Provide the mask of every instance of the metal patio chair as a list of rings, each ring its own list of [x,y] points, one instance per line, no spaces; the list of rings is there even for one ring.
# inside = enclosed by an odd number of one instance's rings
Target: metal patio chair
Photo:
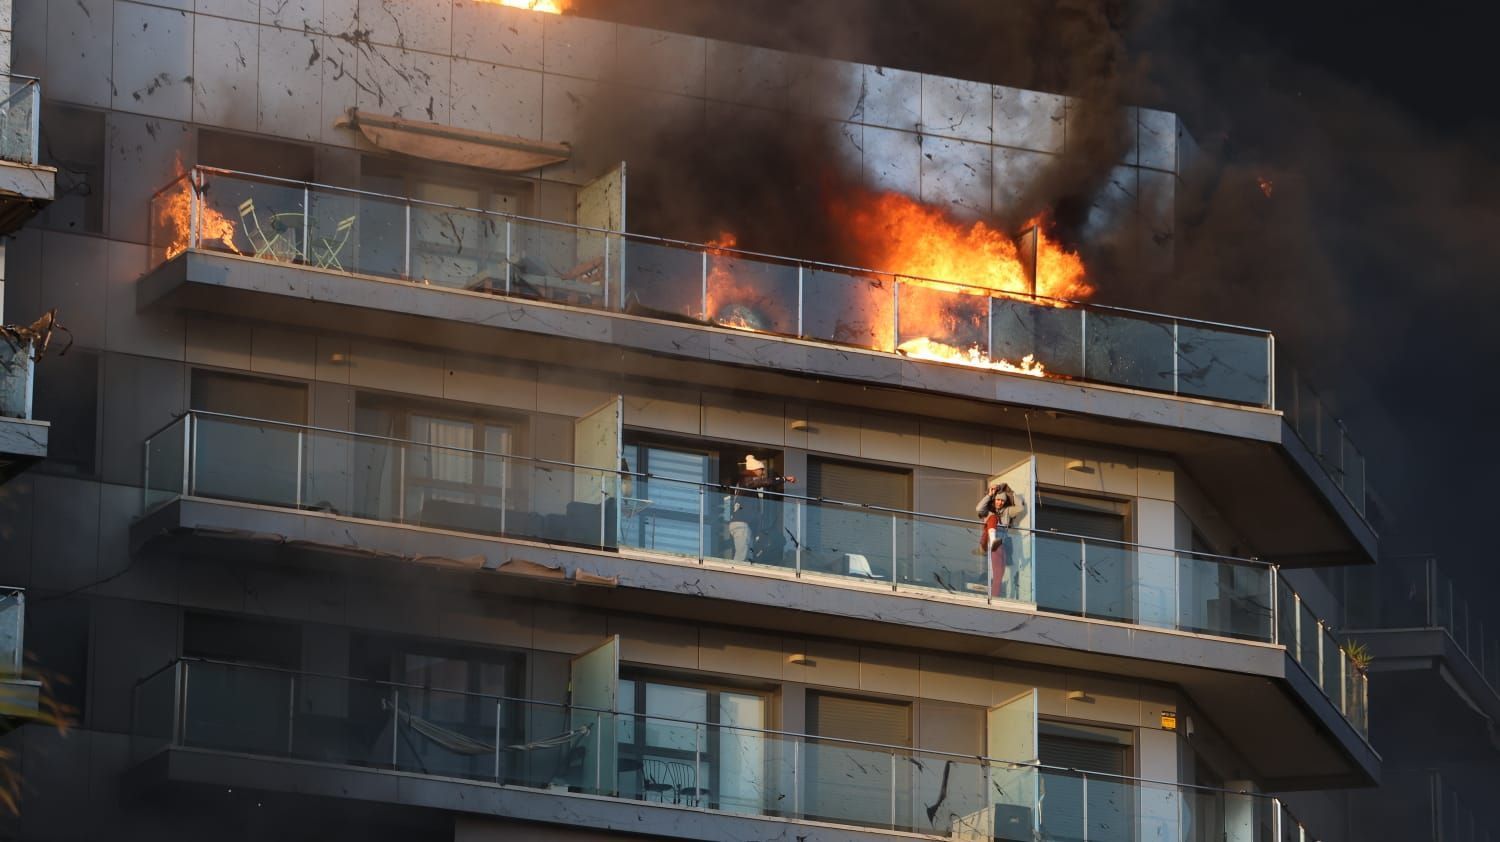
[[[238,207],[244,233],[251,246],[253,256],[260,259],[285,260],[294,259],[298,252],[294,243],[288,241],[283,233],[275,232],[268,234],[260,222],[253,198],[247,198]]]
[[[339,258],[349,239],[356,220],[356,216],[350,216],[338,221],[333,237],[321,237],[309,249],[309,255],[315,267],[326,269],[330,268],[345,271]]]

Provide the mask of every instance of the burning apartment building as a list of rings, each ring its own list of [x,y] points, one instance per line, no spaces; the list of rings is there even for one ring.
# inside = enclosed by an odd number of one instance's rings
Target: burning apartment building
[[[10,220],[3,316],[19,324],[57,307],[76,344],[10,377],[36,398],[0,425],[15,473],[0,489],[0,556],[25,677],[75,722],[68,732],[32,724],[7,737],[24,799],[11,831],[21,839],[110,838],[749,839],[1349,840],[1339,790],[1376,784],[1365,668],[1330,621],[1341,609],[1315,568],[1372,563],[1378,553],[1360,450],[1262,329],[1103,306],[1110,265],[1171,272],[1177,197],[1196,147],[1174,114],[618,24],[543,0],[15,2],[13,50],[33,147],[15,166],[49,185]],[[1087,176],[1046,191],[1059,169],[1088,164]]]

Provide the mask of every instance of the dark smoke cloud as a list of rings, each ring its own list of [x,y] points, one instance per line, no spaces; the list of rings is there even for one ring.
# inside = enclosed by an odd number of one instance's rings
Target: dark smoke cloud
[[[1133,69],[1125,50],[1126,15],[1119,4],[1094,0],[1000,3],[983,0],[937,0],[921,3],[857,0],[784,1],[583,0],[577,11],[624,22],[872,64],[1067,93],[1077,98],[1069,122],[1069,148],[1035,177],[1028,190],[990,220],[1003,230],[1016,230],[1042,211],[1054,211],[1065,240],[1083,224],[1093,197],[1129,145],[1124,95]],[[643,95],[625,87],[609,91],[590,113],[585,145],[598,155],[630,160],[633,230],[702,241],[732,229],[744,247],[836,261],[857,260],[826,214],[827,199],[859,189],[860,173],[842,170],[838,144],[853,142],[829,130],[826,123],[745,109],[722,109],[707,116],[643,114]]]

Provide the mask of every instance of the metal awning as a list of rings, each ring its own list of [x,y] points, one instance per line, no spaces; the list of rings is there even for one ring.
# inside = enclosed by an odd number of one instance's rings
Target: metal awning
[[[351,109],[335,123],[336,127],[357,130],[376,147],[389,151],[420,158],[511,173],[528,171],[563,162],[571,157],[571,147],[565,144],[549,143],[517,137],[458,128]]]

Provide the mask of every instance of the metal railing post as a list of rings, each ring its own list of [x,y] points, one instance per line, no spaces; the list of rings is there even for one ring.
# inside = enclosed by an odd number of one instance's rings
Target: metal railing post
[[[302,255],[304,264],[311,265],[313,261],[310,246],[310,225],[312,206],[311,208],[310,188],[305,186],[303,192],[303,210]]]
[[[1271,610],[1271,641],[1275,644],[1285,644],[1281,639],[1279,617],[1280,613],[1279,596],[1280,592],[1279,583],[1280,576],[1279,565],[1272,565],[1270,569],[1270,595],[1269,602]]]
[[[513,474],[509,457],[502,456],[500,461],[502,469],[500,496],[500,531],[502,535],[506,534],[507,521],[506,512],[508,497],[508,487]]]
[[[708,271],[708,251],[706,247],[701,253],[701,273],[700,277],[701,293],[700,306],[701,318],[705,321],[709,321],[710,316],[707,303],[708,293],[707,287]]]
[[[792,741],[792,779],[791,784],[793,799],[793,819],[800,819],[802,815],[802,803],[801,758],[803,751],[804,741],[799,738]]]
[[[29,163],[39,163],[40,133],[39,123],[41,102],[40,81],[33,80],[28,83],[31,93],[30,97],[31,101],[29,156]]]
[[[196,480],[196,429],[195,418],[190,412],[185,418],[183,445],[183,471],[181,496],[192,496]]]
[[[600,540],[599,545],[601,549],[607,547],[607,524],[608,502],[609,498],[606,475],[601,472],[600,477],[601,484],[600,491],[601,497],[599,526],[600,530],[599,537]]]
[[[702,742],[700,730],[702,726],[698,723],[694,723],[694,770],[693,785],[694,791],[693,795],[695,807],[704,806],[698,802],[701,795],[708,790],[702,774],[701,759],[701,748]]]
[[[602,790],[602,769],[603,765],[602,744],[603,735],[602,722],[602,714],[596,712],[594,761],[595,769],[595,781],[594,794],[600,794]]]
[[[413,280],[411,272],[411,246],[412,238],[411,205],[408,201],[404,206],[404,231],[403,276],[408,280]]]
[[[406,523],[406,511],[407,483],[406,479],[407,471],[407,454],[409,448],[407,444],[401,444],[398,451],[397,516],[399,523]]]
[[[1300,664],[1303,663],[1302,628],[1302,613],[1300,604],[1301,600],[1300,595],[1293,592],[1293,610],[1295,611],[1293,632],[1295,639],[1294,659]]]
[[[1325,662],[1325,655],[1324,651],[1326,638],[1325,628],[1321,620],[1316,620],[1314,632],[1317,637],[1316,683],[1326,694],[1328,690],[1324,686],[1326,680]]]
[[[896,794],[896,753],[892,752],[888,755],[890,759],[889,772],[890,776],[889,791],[890,828],[894,831],[897,827],[897,814],[896,807],[897,803]]]
[[[805,303],[804,299],[805,291],[805,267],[800,264],[797,267],[797,330],[796,335],[799,337],[805,337],[804,323]]]
[[[294,469],[296,473],[295,482],[295,508],[302,509],[304,492],[303,484],[304,476],[305,446],[305,430],[300,427],[297,431],[297,444],[296,459]]]
[[[1173,351],[1173,368],[1172,372],[1173,380],[1173,388],[1172,393],[1175,395],[1180,394],[1180,358],[1181,350],[1179,334],[1179,323],[1174,319],[1172,325]]]
[[[187,175],[187,181],[190,197],[189,218],[187,248],[192,249],[198,246],[199,221],[201,200],[200,193],[201,172],[195,169]]]
[[[1088,775],[1085,773],[1080,773],[1081,781],[1081,801],[1082,833],[1084,842],[1088,842],[1089,836],[1089,820]]]
[[[897,582],[898,578],[897,570],[898,564],[898,516],[892,513],[891,520],[891,548],[892,552],[891,557],[892,564],[891,581],[893,591],[897,590],[898,586]]]
[[[892,280],[893,288],[892,333],[892,350],[898,349],[900,343],[900,303],[899,294],[901,283],[893,277]]]
[[[504,280],[505,284],[505,293],[510,296],[512,287],[512,276],[514,271],[513,238],[513,222],[507,218],[505,222],[505,256],[506,260]]]
[[[296,675],[292,674],[289,678],[288,685],[288,719],[287,744],[286,751],[288,755],[294,754],[295,716]]]
[[[796,575],[800,578],[802,570],[803,545],[805,538],[805,518],[806,502],[799,500],[793,500],[796,531],[796,537],[794,549],[795,567]]]
[[[1088,310],[1080,310],[1080,379],[1087,379],[1088,338]]]
[[[611,238],[607,234],[603,238],[604,265],[603,270],[603,308],[606,312],[610,309],[611,300],[610,295],[610,288],[612,283],[611,260]]]
[[[1080,554],[1080,616],[1088,617],[1087,594],[1087,542],[1079,538]]]
[[[706,527],[706,490],[701,484],[698,488],[699,503],[698,508],[698,556],[700,563],[704,562],[706,555],[705,539]],[[731,501],[729,505],[733,506],[735,502]]]
[[[174,669],[173,706],[173,713],[169,736],[169,745],[183,745],[186,730],[185,723],[187,711],[187,663],[183,661],[178,661]]]
[[[1173,580],[1171,592],[1171,596],[1173,603],[1173,614],[1174,618],[1173,629],[1182,630],[1182,613],[1181,566],[1181,556],[1174,552],[1170,557],[1172,566]],[[1138,558],[1141,553],[1137,551]]]
[[[505,699],[495,699],[495,783],[504,783],[499,774],[499,751],[505,742],[504,738],[501,734],[501,722],[504,722],[505,718],[501,712],[505,710]]]
[[[399,688],[392,687],[392,705],[391,728],[392,741],[391,758],[392,769],[399,768],[399,756],[398,752],[400,739],[399,728],[400,728],[399,709],[400,699]]]
[[[1275,349],[1275,334],[1267,334],[1267,360],[1268,382],[1268,395],[1267,406],[1273,410],[1277,410],[1277,371]]]

